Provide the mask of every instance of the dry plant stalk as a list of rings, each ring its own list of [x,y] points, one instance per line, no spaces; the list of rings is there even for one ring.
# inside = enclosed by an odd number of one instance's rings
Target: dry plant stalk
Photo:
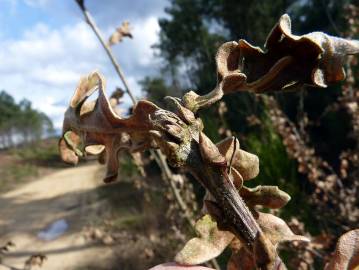
[[[106,182],[114,180],[118,167],[117,153],[121,149],[126,149],[131,152],[160,148],[172,166],[182,168],[190,172],[207,189],[207,195],[204,200],[205,206],[205,215],[197,222],[196,227],[199,236],[189,241],[176,257],[176,261],[183,264],[199,264],[218,256],[229,244],[232,249],[232,257],[229,263],[229,269],[286,269],[277,252],[278,245],[285,241],[310,241],[307,238],[294,234],[283,220],[273,215],[259,212],[255,205],[261,205],[271,208],[281,208],[289,201],[290,196],[275,186],[261,186],[251,189],[244,186],[245,181],[252,179],[259,173],[259,161],[257,156],[241,150],[237,138],[231,137],[215,145],[203,132],[203,122],[195,115],[196,111],[221,99],[223,95],[241,91],[261,93],[291,89],[306,84],[321,87],[343,80],[345,76],[342,65],[345,55],[359,53],[359,42],[329,36],[320,32],[311,33],[303,36],[292,35],[289,16],[284,14],[268,36],[265,46],[265,51],[251,45],[244,40],[228,42],[220,47],[216,56],[218,83],[214,90],[202,97],[191,91],[184,95],[182,99],[166,98],[172,105],[173,110],[165,110],[148,101],[139,101],[133,109],[133,114],[127,118],[122,118],[114,112],[105,92],[105,80],[99,73],[95,72],[86,77],[82,78],[65,114],[63,136],[59,143],[62,159],[70,163],[77,163],[79,157],[86,155],[87,148],[93,145],[100,145],[105,148],[107,156],[107,173],[105,177]],[[99,96],[95,102],[88,102],[87,98],[97,90]]]

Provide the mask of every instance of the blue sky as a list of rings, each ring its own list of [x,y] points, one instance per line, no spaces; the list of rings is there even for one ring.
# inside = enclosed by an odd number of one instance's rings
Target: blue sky
[[[6,90],[18,101],[24,98],[29,99],[37,109],[43,111],[52,118],[56,128],[61,128],[62,117],[80,77],[94,70],[99,70],[107,79],[107,88],[110,93],[116,86],[122,86],[107,57],[91,30],[83,20],[82,14],[73,0],[0,0],[0,90]],[[158,18],[165,16],[164,9],[167,4],[167,0],[86,0],[86,5],[96,20],[103,33],[107,38],[123,20],[129,20],[132,25],[134,40],[127,39],[122,43],[114,47],[115,54],[122,66],[131,87],[134,91],[136,96],[141,96],[140,87],[137,82],[145,76],[156,73],[160,66],[160,60],[155,57],[151,46],[157,42],[159,33]],[[125,101],[130,102],[127,97]]]

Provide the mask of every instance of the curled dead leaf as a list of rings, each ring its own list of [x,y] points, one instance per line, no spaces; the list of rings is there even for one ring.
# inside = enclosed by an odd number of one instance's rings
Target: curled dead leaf
[[[93,72],[86,76],[85,76],[81,78],[73,96],[70,102],[70,107],[74,108],[78,106],[83,102],[95,91],[96,91],[96,87],[98,86],[99,82],[104,80],[98,72]]]
[[[178,263],[186,265],[194,265],[203,263],[212,259],[220,255],[223,251],[229,244],[233,240],[234,236],[231,232],[218,230],[217,224],[210,215],[204,215],[201,219],[197,221],[195,226],[198,237],[193,238],[189,240],[180,252],[176,255],[175,260]]]
[[[229,164],[231,161],[231,166],[237,170],[240,174],[244,180],[249,180],[255,178],[259,173],[259,160],[257,156],[240,149],[240,145],[237,139],[233,137],[227,138],[216,144],[220,153],[225,157]]]
[[[310,241],[307,237],[299,235],[295,235],[288,226],[284,220],[271,214],[266,213],[258,212],[257,221],[261,228],[264,234],[271,242],[275,246],[283,242],[300,241],[308,242]]]
[[[212,143],[212,142],[202,131],[199,136],[199,142],[200,152],[203,159],[207,162],[211,164],[215,164],[221,166],[226,166],[226,159],[220,152],[216,145]]]
[[[285,192],[281,190],[276,186],[261,186],[261,185],[254,188],[250,188],[244,187],[240,190],[240,194],[246,202],[247,204],[252,205],[262,205],[262,206],[274,209],[280,208],[286,205],[290,201],[290,196]]]
[[[259,93],[291,89],[304,85],[311,85],[317,87],[325,87],[329,84],[335,83],[345,79],[345,73],[343,67],[344,60],[347,55],[359,53],[359,41],[333,37],[321,32],[315,32],[300,36],[292,34],[290,16],[283,14],[268,36],[263,50],[259,47],[254,46],[242,39],[237,42],[233,41],[224,43],[218,50],[216,57],[218,83],[214,90],[202,97],[191,91],[184,96],[183,101],[187,108],[195,111],[202,107],[208,106],[221,99],[223,95],[239,91],[248,91]]]
[[[121,149],[126,149],[132,152],[141,150],[150,146],[152,141],[149,131],[152,126],[149,115],[160,109],[152,103],[147,101],[140,101],[133,109],[133,115],[127,118],[121,118],[113,109],[110,102],[105,93],[105,79],[97,72],[93,72],[89,76],[81,78],[69,107],[65,114],[63,129],[63,137],[59,143],[59,147],[62,159],[69,163],[76,164],[78,161],[78,157],[81,157],[87,152],[91,154],[101,154],[101,160],[107,162],[107,171],[104,181],[109,182],[115,180],[118,174],[118,154]],[[98,99],[88,102],[87,99],[98,90]]]
[[[68,146],[75,152],[77,156],[83,156],[83,147],[81,137],[75,132],[71,131],[67,131],[63,136],[64,139]]]
[[[98,155],[102,153],[104,151],[105,147],[104,145],[89,145],[85,147],[86,154],[87,153],[93,155]]]
[[[176,113],[181,119],[183,121],[187,124],[191,124],[196,121],[196,119],[193,112],[187,108],[182,105],[178,99],[170,96],[166,96],[165,99],[166,101],[175,107],[175,111]]]
[[[249,180],[255,178],[259,173],[259,158],[255,155],[240,149],[235,153],[233,160],[233,164],[232,166],[238,170],[238,171],[242,176],[244,180]]]
[[[75,152],[67,145],[66,141],[62,138],[61,138],[58,145],[61,159],[65,162],[70,164],[75,165],[78,163],[79,159]]]
[[[234,185],[238,190],[242,189],[243,185],[243,178],[241,174],[234,168],[232,168],[234,167],[230,168],[229,178],[230,178]]]
[[[353,270],[359,270],[359,229],[355,229],[346,233],[339,238],[334,254],[328,265],[326,265],[325,270],[340,270],[344,269]]]

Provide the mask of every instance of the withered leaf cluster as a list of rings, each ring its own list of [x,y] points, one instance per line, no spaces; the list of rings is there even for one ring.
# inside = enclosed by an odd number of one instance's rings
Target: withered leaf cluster
[[[258,206],[275,209],[283,207],[290,199],[289,195],[275,186],[258,186],[250,189],[243,184],[259,174],[259,158],[241,149],[238,140],[232,137],[215,144],[204,133],[202,120],[196,116],[196,111],[221,99],[223,95],[239,91],[249,91],[257,93],[284,90],[306,84],[322,87],[344,79],[343,60],[346,55],[359,52],[357,42],[329,36],[319,32],[298,36],[291,33],[291,28],[289,16],[284,14],[268,36],[264,51],[243,40],[228,42],[220,47],[216,56],[218,84],[208,95],[200,96],[191,91],[184,95],[182,99],[168,98],[172,105],[172,110],[165,110],[148,101],[139,101],[134,108],[131,116],[124,118],[117,114],[105,92],[105,81],[99,73],[95,72],[81,79],[65,115],[62,137],[59,146],[62,158],[67,162],[76,164],[79,158],[88,154],[103,154],[107,165],[106,182],[116,179],[118,172],[118,153],[122,148],[132,152],[159,148],[166,156],[170,164],[188,171],[206,188],[207,194],[204,199],[205,214],[196,224],[198,237],[191,239],[177,255],[176,260],[183,264],[199,264],[217,256],[230,244],[232,251],[232,257],[229,263],[229,269],[286,269],[277,252],[277,248],[280,243],[288,241],[309,241],[306,237],[295,235],[283,220],[271,214],[260,212]],[[87,99],[96,92],[99,97],[94,100]]]
[[[272,92],[292,89],[304,85],[309,85],[317,87],[325,87],[329,84],[336,83],[346,78],[343,66],[346,55],[359,53],[359,42],[331,36],[321,32],[315,32],[300,36],[292,34],[290,17],[285,13],[274,27],[268,36],[264,46],[265,50],[250,44],[245,40],[233,41],[224,43],[218,50],[216,57],[218,83],[215,89],[206,95],[199,96],[193,92],[187,93],[183,98],[186,106],[194,110],[207,106],[221,99],[223,95],[240,91],[248,91],[256,93]]]
[[[104,87],[105,81],[99,73],[95,72],[81,79],[73,97],[70,102],[70,106],[66,112],[63,125],[63,136],[59,143],[60,152],[62,159],[66,162],[73,164],[77,164],[79,158],[88,154],[101,154],[104,150],[107,167],[105,182],[110,182],[116,179],[119,167],[117,154],[122,149],[126,149],[131,152],[139,151],[150,147],[151,142],[148,138],[148,131],[151,127],[148,115],[159,108],[155,105],[146,101],[139,102],[135,108],[132,116],[125,119],[116,114],[111,104],[104,91]],[[88,97],[98,91],[98,99],[91,101],[87,101]]]

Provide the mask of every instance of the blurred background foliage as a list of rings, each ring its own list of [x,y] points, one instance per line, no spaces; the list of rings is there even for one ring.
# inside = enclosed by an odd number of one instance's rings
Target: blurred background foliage
[[[17,103],[10,94],[3,90],[0,93],[0,147],[3,148],[14,147],[20,144],[29,144],[35,142],[44,137],[47,137],[53,134],[53,125],[49,117],[45,114],[33,108],[31,103],[28,99],[24,99]]]
[[[0,93],[0,161],[1,165],[0,170],[0,191],[3,192],[11,188],[25,179],[33,179],[38,176],[39,172],[45,170],[50,164],[56,167],[63,167],[58,154],[57,145],[57,139],[53,138],[54,134],[53,124],[50,118],[44,113],[33,108],[31,102],[25,98],[17,103],[10,94],[3,90]]]

